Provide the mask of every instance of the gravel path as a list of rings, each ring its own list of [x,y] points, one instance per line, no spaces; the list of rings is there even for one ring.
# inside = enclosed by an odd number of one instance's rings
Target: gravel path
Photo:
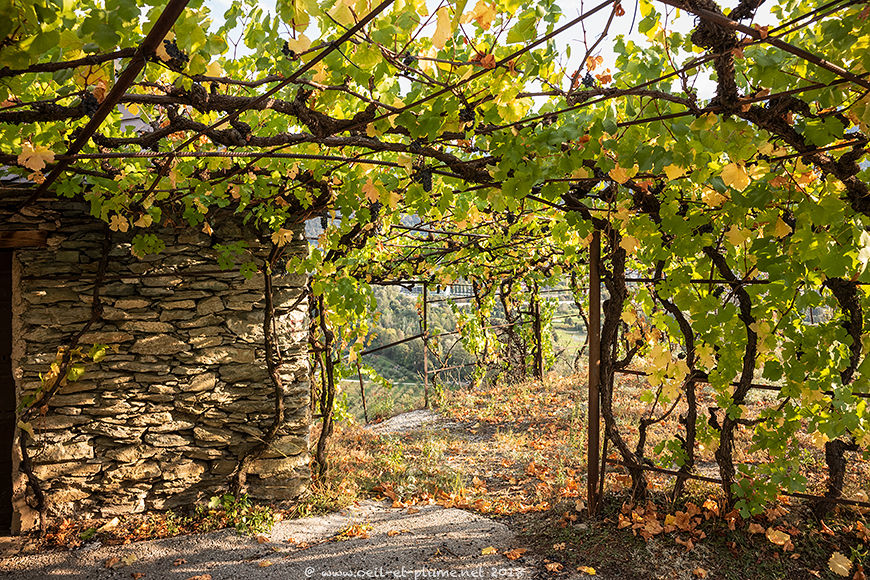
[[[383,435],[388,434],[403,433],[419,429],[423,427],[432,426],[445,423],[444,417],[437,413],[426,409],[421,409],[400,414],[385,420],[383,422],[371,424],[366,427],[371,432]]]
[[[301,580],[309,578],[356,578],[425,580],[431,578],[537,578],[538,563],[530,555],[509,561],[503,553],[520,546],[514,534],[505,525],[469,512],[435,505],[409,509],[391,508],[388,502],[363,501],[340,512],[328,515],[278,522],[268,537],[252,538],[241,536],[232,530],[141,542],[120,546],[89,545],[75,550],[11,556],[0,560],[0,578],[15,580],[59,579],[68,580],[127,580],[131,578],[182,580]],[[368,428],[379,434],[402,433],[445,423],[443,417],[429,410],[418,410],[399,415]],[[0,555],[9,554],[14,546],[0,546]],[[342,534],[352,526],[363,534]]]
[[[214,580],[271,579],[292,580],[310,578],[406,578],[420,580],[427,578],[531,578],[534,565],[528,558],[510,561],[501,554],[517,545],[514,534],[504,525],[462,510],[428,506],[415,510],[389,508],[387,503],[366,501],[341,512],[318,517],[279,522],[266,542],[238,535],[232,530],[135,543],[123,546],[102,546],[13,557],[0,561],[0,577],[18,580],[56,579],[72,580],[145,579]],[[335,536],[354,524],[360,524],[369,537],[358,536],[340,540]],[[105,567],[112,557],[122,560],[112,568]],[[485,555],[481,554],[490,545],[500,553]]]

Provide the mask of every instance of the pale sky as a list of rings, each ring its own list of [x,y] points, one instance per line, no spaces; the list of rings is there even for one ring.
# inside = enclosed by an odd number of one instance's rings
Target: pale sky
[[[635,5],[631,0],[623,0],[625,15],[615,18],[608,36],[596,49],[596,54],[600,54],[604,60],[601,69],[609,68],[613,69],[616,56],[612,49],[617,35],[625,34],[626,38],[640,44],[646,43],[646,37],[637,32],[637,23],[642,19],[639,8],[634,23],[633,30],[624,34],[632,21]],[[571,56],[564,64],[569,73],[577,69],[585,52],[583,41],[583,28],[579,24],[556,37],[556,42],[564,55],[566,51],[562,48],[571,45]],[[669,13],[667,29],[687,33],[694,27],[694,19],[681,12],[662,4],[657,7],[662,14]],[[604,9],[584,21],[587,39],[590,44],[596,40],[595,34],[603,30],[609,15],[609,9]],[[594,0],[582,0],[562,2],[563,15],[560,24],[575,18],[587,9],[599,3]],[[698,78],[695,85],[701,99],[708,99],[715,95],[715,84],[709,80],[709,71],[704,71]],[[223,14],[232,3],[231,0],[206,0],[205,5],[211,8],[213,21],[219,24],[222,20]],[[762,5],[754,22],[763,26],[776,23],[767,6]],[[263,0],[260,5],[265,11],[274,12],[275,0]],[[737,0],[728,0],[720,4],[724,10],[736,6]],[[431,10],[437,8],[439,0],[426,0]],[[476,0],[467,0],[466,12],[472,9]]]

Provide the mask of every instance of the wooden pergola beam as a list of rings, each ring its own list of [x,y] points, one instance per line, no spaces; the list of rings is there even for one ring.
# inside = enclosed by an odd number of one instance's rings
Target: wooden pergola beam
[[[47,232],[36,230],[17,230],[15,231],[0,231],[0,250],[30,247],[46,247]]]

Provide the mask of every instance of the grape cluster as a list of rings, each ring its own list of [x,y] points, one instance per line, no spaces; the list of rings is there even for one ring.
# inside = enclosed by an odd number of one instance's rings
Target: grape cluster
[[[376,201],[371,204],[370,208],[371,216],[371,221],[376,221],[379,217],[383,206],[380,201]]]
[[[93,117],[99,107],[99,103],[96,98],[91,92],[86,92],[82,99],[82,105],[84,109],[85,114],[90,117]]]
[[[465,123],[474,122],[475,118],[475,109],[469,106],[467,106],[459,112],[459,120]]]
[[[416,170],[411,177],[414,182],[420,183],[426,192],[432,192],[432,169],[426,165]]]
[[[287,265],[288,259],[286,255],[282,255],[282,256],[276,259],[272,266],[272,271],[273,275],[283,275],[287,273]]]
[[[177,45],[176,41],[174,40],[163,40],[165,50],[170,59],[166,64],[170,68],[174,70],[182,70],[190,59]]]
[[[596,86],[596,82],[589,72],[588,71],[582,80],[582,84],[586,87],[589,88],[593,88]]]
[[[287,41],[284,41],[281,51],[284,56],[290,59],[294,59],[297,57],[296,52],[289,48],[289,45]]]
[[[409,67],[412,66],[417,59],[412,55],[409,53],[405,53],[402,58],[402,62],[404,65]]]

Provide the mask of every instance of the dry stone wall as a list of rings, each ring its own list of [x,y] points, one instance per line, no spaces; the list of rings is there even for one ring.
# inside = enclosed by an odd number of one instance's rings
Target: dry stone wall
[[[262,273],[246,279],[235,270],[220,270],[214,244],[246,241],[250,259],[261,265],[269,250],[231,215],[209,220],[215,234],[209,236],[185,224],[153,230],[167,245],[162,253],[142,259],[131,256],[129,236],[115,235],[102,291],[103,315],[82,338],[79,345],[111,344],[105,359],[88,365],[82,378],[63,387],[33,422],[35,440],[28,437],[28,451],[54,517],[67,514],[110,516],[185,505],[226,489],[241,456],[263,439],[275,416],[275,392],[264,362],[264,282]],[[47,247],[18,249],[14,254],[13,365],[19,401],[39,388],[40,377],[55,359],[58,349],[90,319],[92,293],[104,236],[104,225],[90,217],[83,206],[69,201],[39,202],[24,215],[11,216],[0,206],[0,230],[39,229],[47,231]],[[274,275],[273,280],[277,346],[280,353],[286,419],[270,448],[252,463],[247,480],[249,496],[264,500],[284,500],[298,496],[308,484],[309,394],[307,348],[307,301],[295,305],[306,281],[300,276]],[[16,464],[14,501],[20,530],[33,526],[32,500]],[[287,253],[305,251],[300,229]]]

